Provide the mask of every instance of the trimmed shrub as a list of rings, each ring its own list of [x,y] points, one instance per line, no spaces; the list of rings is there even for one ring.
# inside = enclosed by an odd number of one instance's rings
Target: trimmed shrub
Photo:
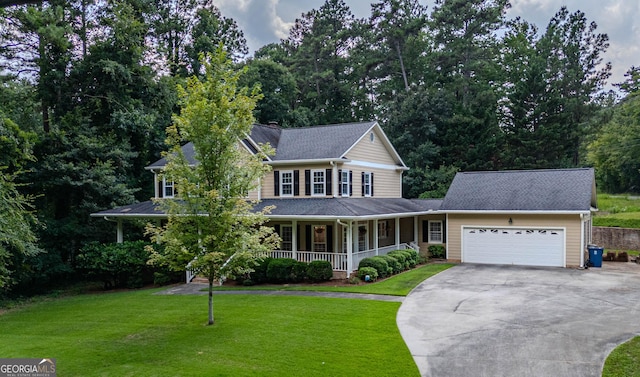
[[[445,258],[446,254],[446,250],[444,246],[442,245],[431,245],[427,248],[430,254],[433,258]]]
[[[294,266],[298,263],[296,260],[289,258],[274,258],[269,262],[266,275],[269,282],[278,283],[285,283],[293,281],[293,272]]]
[[[296,261],[292,268],[291,278],[291,282],[302,282],[308,277],[307,272],[308,268],[308,264],[304,262],[302,262]]]
[[[398,261],[399,260],[394,257],[389,255],[385,255],[381,256],[377,256],[383,258],[388,264],[391,269],[391,274],[397,274],[403,271],[405,269],[404,268],[403,264]]]
[[[330,280],[333,276],[333,271],[331,263],[327,261],[321,260],[316,260],[309,263],[307,267],[307,276],[311,282],[315,282],[326,281]]]
[[[402,250],[409,256],[409,260],[410,266],[411,268],[415,267],[419,262],[420,258],[420,256],[418,252],[412,249],[405,249],[407,250]]]
[[[276,258],[270,260],[266,271],[267,281],[275,283],[280,283],[301,282],[306,278],[307,264],[303,262],[299,262],[290,258]]]
[[[382,278],[387,277],[390,273],[390,268],[385,260],[381,258],[377,257],[368,257],[370,258],[365,258],[360,261],[358,268],[359,269],[363,267],[373,267],[378,273],[378,277]]]
[[[254,271],[249,274],[251,282],[254,284],[260,284],[267,283],[269,280],[267,276],[267,269],[269,264],[273,258],[269,257],[265,257],[259,260],[258,259],[258,264],[253,267]]]
[[[410,261],[411,257],[408,254],[408,253],[402,250],[395,250],[390,252],[386,255],[388,255],[394,258],[402,265],[404,271],[410,268]]]
[[[369,276],[370,280],[368,281],[372,282],[376,280],[378,276],[378,273],[376,269],[372,267],[362,267],[358,269],[358,278],[362,281],[367,281],[365,276]]]

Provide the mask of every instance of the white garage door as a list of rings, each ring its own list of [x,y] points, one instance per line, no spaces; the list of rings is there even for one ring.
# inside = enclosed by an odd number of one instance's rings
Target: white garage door
[[[462,261],[470,263],[503,264],[564,267],[565,253],[565,243],[564,230],[554,229],[526,229],[479,227],[463,227],[463,248]]]

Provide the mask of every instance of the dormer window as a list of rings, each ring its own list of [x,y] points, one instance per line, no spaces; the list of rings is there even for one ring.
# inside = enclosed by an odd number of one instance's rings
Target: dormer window
[[[167,180],[165,176],[163,179],[163,186],[162,184],[163,190],[163,197],[166,198],[173,198],[175,194],[174,183],[175,182],[171,180]]]

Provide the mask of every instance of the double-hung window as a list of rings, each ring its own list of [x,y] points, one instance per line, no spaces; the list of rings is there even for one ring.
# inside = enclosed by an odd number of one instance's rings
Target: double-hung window
[[[340,175],[340,190],[341,196],[346,197],[350,196],[351,189],[350,188],[350,171],[348,170],[341,170]]]
[[[170,180],[165,177],[163,179],[163,186],[162,184],[163,190],[163,197],[166,198],[174,198],[175,194],[174,183],[174,181]]]
[[[281,225],[280,230],[281,234],[280,235],[282,241],[281,246],[282,250],[290,251],[293,250],[292,245],[293,237],[292,226],[290,225]]]
[[[374,173],[368,172],[364,172],[362,175],[362,195],[366,197],[371,197],[372,195],[372,179],[373,181],[372,174]]]
[[[325,170],[319,169],[321,170],[311,170],[312,182],[312,196],[325,196]]]
[[[428,221],[428,242],[434,244],[443,243],[443,221]]]
[[[293,182],[294,178],[292,169],[288,171],[280,171],[280,196],[293,196],[294,194]]]

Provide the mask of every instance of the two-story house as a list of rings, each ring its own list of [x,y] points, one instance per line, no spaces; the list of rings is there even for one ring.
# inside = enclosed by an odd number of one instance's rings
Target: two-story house
[[[263,163],[271,165],[273,171],[265,177],[257,189],[249,193],[248,198],[260,201],[256,208],[275,206],[270,215],[270,223],[282,238],[281,248],[272,252],[275,257],[289,257],[306,262],[318,259],[331,261],[335,271],[354,271],[363,257],[383,254],[399,248],[411,248],[426,251],[426,244],[439,244],[444,242],[444,214],[437,212],[443,200],[412,200],[402,198],[402,173],[408,169],[377,122],[365,122],[300,128],[282,128],[275,125],[254,125],[250,134],[239,143],[250,153],[256,153],[262,144],[270,144],[277,152]],[[162,219],[166,217],[151,200],[101,212],[91,215],[116,221],[118,225],[118,243],[123,239],[122,221],[128,218]],[[161,159],[145,168],[154,174],[155,199],[174,198],[175,190],[173,182],[162,177],[161,173],[166,163],[166,159]],[[184,155],[195,165],[193,144],[183,146]]]
[[[459,262],[567,267],[585,265],[585,248],[591,239],[591,212],[596,206],[594,169],[551,169],[547,170],[470,172],[457,173],[444,199],[402,199],[402,175],[408,169],[377,122],[364,122],[301,128],[282,129],[276,125],[254,125],[250,134],[238,143],[249,153],[256,153],[262,144],[270,144],[277,152],[263,163],[272,166],[272,172],[263,178],[257,190],[248,193],[248,198],[259,201],[256,207],[275,206],[268,219],[283,240],[280,249],[272,252],[274,257],[290,257],[301,261],[326,260],[332,263],[334,271],[348,273],[357,269],[359,261],[365,257],[384,254],[399,248],[411,248],[425,255],[430,244],[447,244],[446,259]],[[117,242],[123,241],[123,221],[130,218],[157,219],[166,218],[153,200],[91,214],[117,223]],[[160,177],[166,161],[161,159],[145,168],[153,174],[156,199],[173,198],[175,193],[174,183]],[[195,165],[193,144],[186,144],[183,148],[186,157]]]

